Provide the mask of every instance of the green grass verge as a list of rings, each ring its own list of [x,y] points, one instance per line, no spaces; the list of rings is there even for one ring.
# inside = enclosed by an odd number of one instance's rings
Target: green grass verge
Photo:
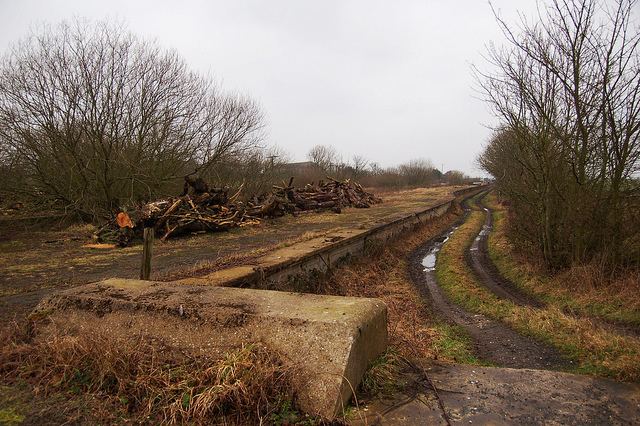
[[[0,424],[5,425],[14,425],[22,423],[25,419],[24,415],[18,413],[12,408],[5,409],[0,409]]]
[[[474,355],[473,350],[473,342],[471,338],[462,327],[445,323],[438,323],[433,325],[439,336],[433,341],[433,349],[438,359],[453,361],[460,363],[475,365],[491,366],[493,364],[481,360]]]

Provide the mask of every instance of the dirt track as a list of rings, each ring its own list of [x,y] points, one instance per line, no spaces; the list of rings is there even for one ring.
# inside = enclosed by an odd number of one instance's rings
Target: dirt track
[[[433,310],[448,321],[463,327],[473,339],[475,352],[478,357],[499,367],[484,367],[434,362],[430,360],[421,361],[425,374],[418,374],[415,381],[421,391],[397,395],[388,400],[374,400],[366,407],[365,414],[355,424],[380,424],[399,425],[469,423],[494,424],[636,424],[640,414],[640,386],[603,379],[548,370],[566,370],[570,365],[570,361],[565,360],[555,348],[519,334],[499,321],[468,312],[448,300],[439,286],[432,263],[439,249],[460,224],[468,218],[470,210],[465,206],[466,214],[444,234],[427,242],[413,252],[410,258],[410,276]],[[496,295],[520,305],[542,307],[542,303],[521,292],[511,283],[502,277],[489,258],[487,250],[487,238],[492,225],[490,211],[486,209],[487,218],[481,231],[467,252],[467,261],[479,280]]]
[[[427,242],[416,250],[410,257],[410,276],[419,289],[424,298],[430,302],[433,310],[449,321],[464,328],[474,341],[476,355],[483,360],[498,366],[517,368],[529,368],[563,370],[570,366],[570,362],[564,359],[555,348],[522,335],[500,322],[479,314],[473,314],[448,301],[446,297],[438,285],[434,269],[423,267],[423,259],[441,246],[443,241],[457,228],[458,223],[442,236]],[[468,216],[468,210],[462,220],[466,220]]]
[[[508,300],[518,305],[538,308],[543,306],[543,303],[523,293],[512,283],[501,275],[489,257],[488,250],[488,238],[493,226],[493,218],[492,213],[488,208],[484,207],[486,216],[484,225],[467,252],[467,262],[480,282],[496,295],[501,298]]]

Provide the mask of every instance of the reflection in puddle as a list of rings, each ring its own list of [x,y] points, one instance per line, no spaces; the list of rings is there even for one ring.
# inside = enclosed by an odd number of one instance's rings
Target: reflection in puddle
[[[427,271],[431,271],[435,269],[436,256],[435,252],[430,252],[430,253],[426,255],[423,259],[421,263],[425,268],[424,270]]]
[[[424,267],[424,271],[434,271],[436,262],[437,254],[441,249],[442,247],[457,228],[458,227],[454,227],[443,237],[436,239],[429,251],[424,257],[421,262]]]

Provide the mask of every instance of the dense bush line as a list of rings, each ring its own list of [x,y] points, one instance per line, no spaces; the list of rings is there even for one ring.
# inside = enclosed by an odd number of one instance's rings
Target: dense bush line
[[[640,265],[639,210],[640,202],[640,57],[638,50],[640,31],[637,25],[637,9],[635,0],[608,2],[597,0],[553,1],[542,7],[538,22],[523,21],[518,28],[513,28],[497,17],[508,43],[504,48],[493,47],[489,50],[490,72],[476,72],[481,89],[502,124],[479,158],[480,165],[495,178],[500,194],[508,200],[513,216],[513,234],[521,245],[541,253],[550,268],[564,267],[574,263],[600,259],[608,266],[614,268],[620,265]]]

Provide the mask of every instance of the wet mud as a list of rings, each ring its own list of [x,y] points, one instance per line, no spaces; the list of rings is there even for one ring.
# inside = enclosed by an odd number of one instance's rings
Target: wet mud
[[[459,424],[523,425],[635,425],[640,417],[640,385],[615,382],[610,380],[552,371],[485,367],[424,361],[422,365],[426,374],[409,376],[418,386],[409,387],[407,391],[399,393],[392,398],[368,401],[356,415],[354,425],[436,425]],[[423,381],[426,376],[430,377],[430,382]]]
[[[500,298],[508,300],[517,305],[539,308],[544,307],[543,303],[529,296],[521,291],[510,281],[501,275],[491,260],[488,253],[488,238],[493,226],[493,216],[491,211],[486,207],[482,207],[485,213],[485,222],[479,233],[466,253],[467,264],[476,276],[479,282]],[[477,206],[481,207],[480,202]]]

